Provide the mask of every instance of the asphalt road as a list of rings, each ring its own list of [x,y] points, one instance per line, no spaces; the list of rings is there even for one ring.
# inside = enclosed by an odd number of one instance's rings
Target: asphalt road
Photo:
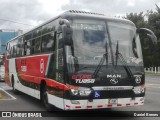
[[[127,116],[123,119],[130,119],[137,120],[141,119],[146,120],[146,119],[150,120],[151,119],[156,120],[154,119],[158,120],[160,119],[160,115],[159,117],[127,117],[130,113],[130,111],[138,111],[142,111],[142,113],[145,113],[145,111],[154,111],[154,113],[156,113],[155,111],[159,111],[160,114],[160,76],[154,75],[146,75],[146,85],[147,89],[146,94],[145,105],[141,106],[133,107],[129,107],[115,108],[107,110],[101,110],[105,115],[105,112],[109,112],[109,114],[115,114],[115,117],[116,116],[120,116],[122,115]],[[0,88],[4,89],[5,91],[11,95],[12,95],[13,98],[9,100],[0,100],[0,111],[45,111],[45,109],[41,103],[40,102],[40,101],[25,94],[21,93],[17,95],[13,94],[12,90],[8,87],[2,82],[0,82]],[[94,119],[98,120],[105,119],[103,120],[107,119],[98,115],[99,111],[86,111],[86,113],[84,115],[84,112],[79,111],[77,112],[73,112],[73,114],[78,116],[81,114],[86,116],[85,117],[65,117],[65,114],[67,114],[63,112],[59,112],[61,115],[56,116],[58,112],[46,113],[49,115],[54,115],[55,113],[55,117],[39,118],[38,117],[37,120],[45,120],[43,119],[51,120],[55,119],[57,120],[62,119],[66,119],[70,120],[72,119],[74,120],[86,118],[87,115],[88,116],[87,119]],[[7,120],[9,119],[13,120],[13,118],[3,118],[4,120],[7,119]],[[94,118],[91,116],[97,114],[97,117],[94,116]],[[110,118],[113,119],[121,119],[121,117],[119,118]],[[30,120],[36,119],[36,118],[30,118]],[[21,118],[15,118],[17,120]],[[119,111],[117,112],[115,113],[115,111]]]

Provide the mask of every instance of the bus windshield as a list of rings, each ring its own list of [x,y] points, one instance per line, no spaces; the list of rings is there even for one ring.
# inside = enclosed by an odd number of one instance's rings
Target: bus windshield
[[[73,35],[74,51],[74,55],[77,57],[78,61],[79,64],[96,65],[98,64],[100,60],[103,56],[103,55],[106,51],[106,49],[105,48],[108,42],[108,36],[105,23],[104,21],[92,21],[80,20],[76,20],[73,24]]]
[[[67,50],[67,63],[71,65],[73,73],[75,73],[75,69],[80,71],[85,68],[92,68],[93,72],[95,70],[98,64],[100,64],[103,58],[104,60],[101,64],[101,66],[113,65],[117,64],[118,65],[123,66],[123,62],[119,59],[116,58],[116,49],[119,52],[125,61],[126,65],[129,66],[143,66],[141,47],[139,37],[136,33],[136,27],[131,24],[118,22],[111,22],[99,20],[74,20],[72,24],[73,34],[73,49],[72,49],[68,47]],[[118,44],[118,49],[115,48],[117,47],[117,42]],[[104,55],[105,55],[105,59],[104,59]]]
[[[113,55],[115,59],[116,55],[116,51],[117,43],[119,43],[118,47],[118,51],[124,58],[126,62],[129,66],[141,65],[141,66],[143,65],[142,56],[140,41],[139,37],[140,36],[136,35],[136,28],[134,26],[126,24],[110,22],[108,22],[108,26],[110,38],[111,39],[112,49],[114,54]],[[121,61],[117,61],[118,63],[116,64],[121,64]]]

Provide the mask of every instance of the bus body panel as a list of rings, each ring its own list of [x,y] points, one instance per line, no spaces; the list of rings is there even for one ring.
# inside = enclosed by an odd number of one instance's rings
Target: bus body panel
[[[8,67],[9,79],[6,79],[6,84],[7,82],[9,86],[13,86],[11,85],[12,75],[16,84],[15,83],[15,88],[18,90],[27,94],[38,99],[40,99],[40,85],[42,80],[44,80],[48,89],[48,92],[51,93],[51,94],[48,94],[48,99],[50,104],[54,105],[59,108],[64,109],[63,104],[64,103],[63,98],[63,91],[68,90],[67,86],[52,79],[46,78],[45,79],[46,70],[49,64],[48,63],[50,54],[45,54],[47,55],[41,55],[25,57],[9,59],[7,60],[6,58],[6,67],[7,65],[7,61],[10,67]],[[59,88],[59,90],[55,89],[56,87],[57,85]],[[52,94],[53,92],[56,94]],[[7,74],[7,69],[6,72]],[[60,95],[61,97],[58,96]]]

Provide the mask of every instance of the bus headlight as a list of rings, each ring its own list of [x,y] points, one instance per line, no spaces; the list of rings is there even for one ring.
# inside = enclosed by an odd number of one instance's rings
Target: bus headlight
[[[145,92],[145,87],[139,86],[138,87],[134,87],[133,91],[134,91],[135,94],[140,94]]]
[[[78,90],[72,89],[71,88],[71,93],[74,95],[78,95]]]
[[[79,87],[76,91],[75,89],[70,89],[70,90],[72,94],[72,95],[85,96],[89,96],[91,92],[91,90],[87,88],[80,87],[80,89]]]
[[[85,90],[83,91],[79,91],[79,95],[82,96],[88,96],[91,92],[91,90]]]

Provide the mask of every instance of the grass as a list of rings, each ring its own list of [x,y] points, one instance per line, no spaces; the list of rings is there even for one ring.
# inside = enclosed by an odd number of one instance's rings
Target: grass
[[[9,97],[6,93],[2,93],[4,92],[0,90],[0,100],[9,99],[10,99],[10,95]]]
[[[4,99],[7,97],[5,96],[4,95],[0,93],[0,100],[3,99]]]

